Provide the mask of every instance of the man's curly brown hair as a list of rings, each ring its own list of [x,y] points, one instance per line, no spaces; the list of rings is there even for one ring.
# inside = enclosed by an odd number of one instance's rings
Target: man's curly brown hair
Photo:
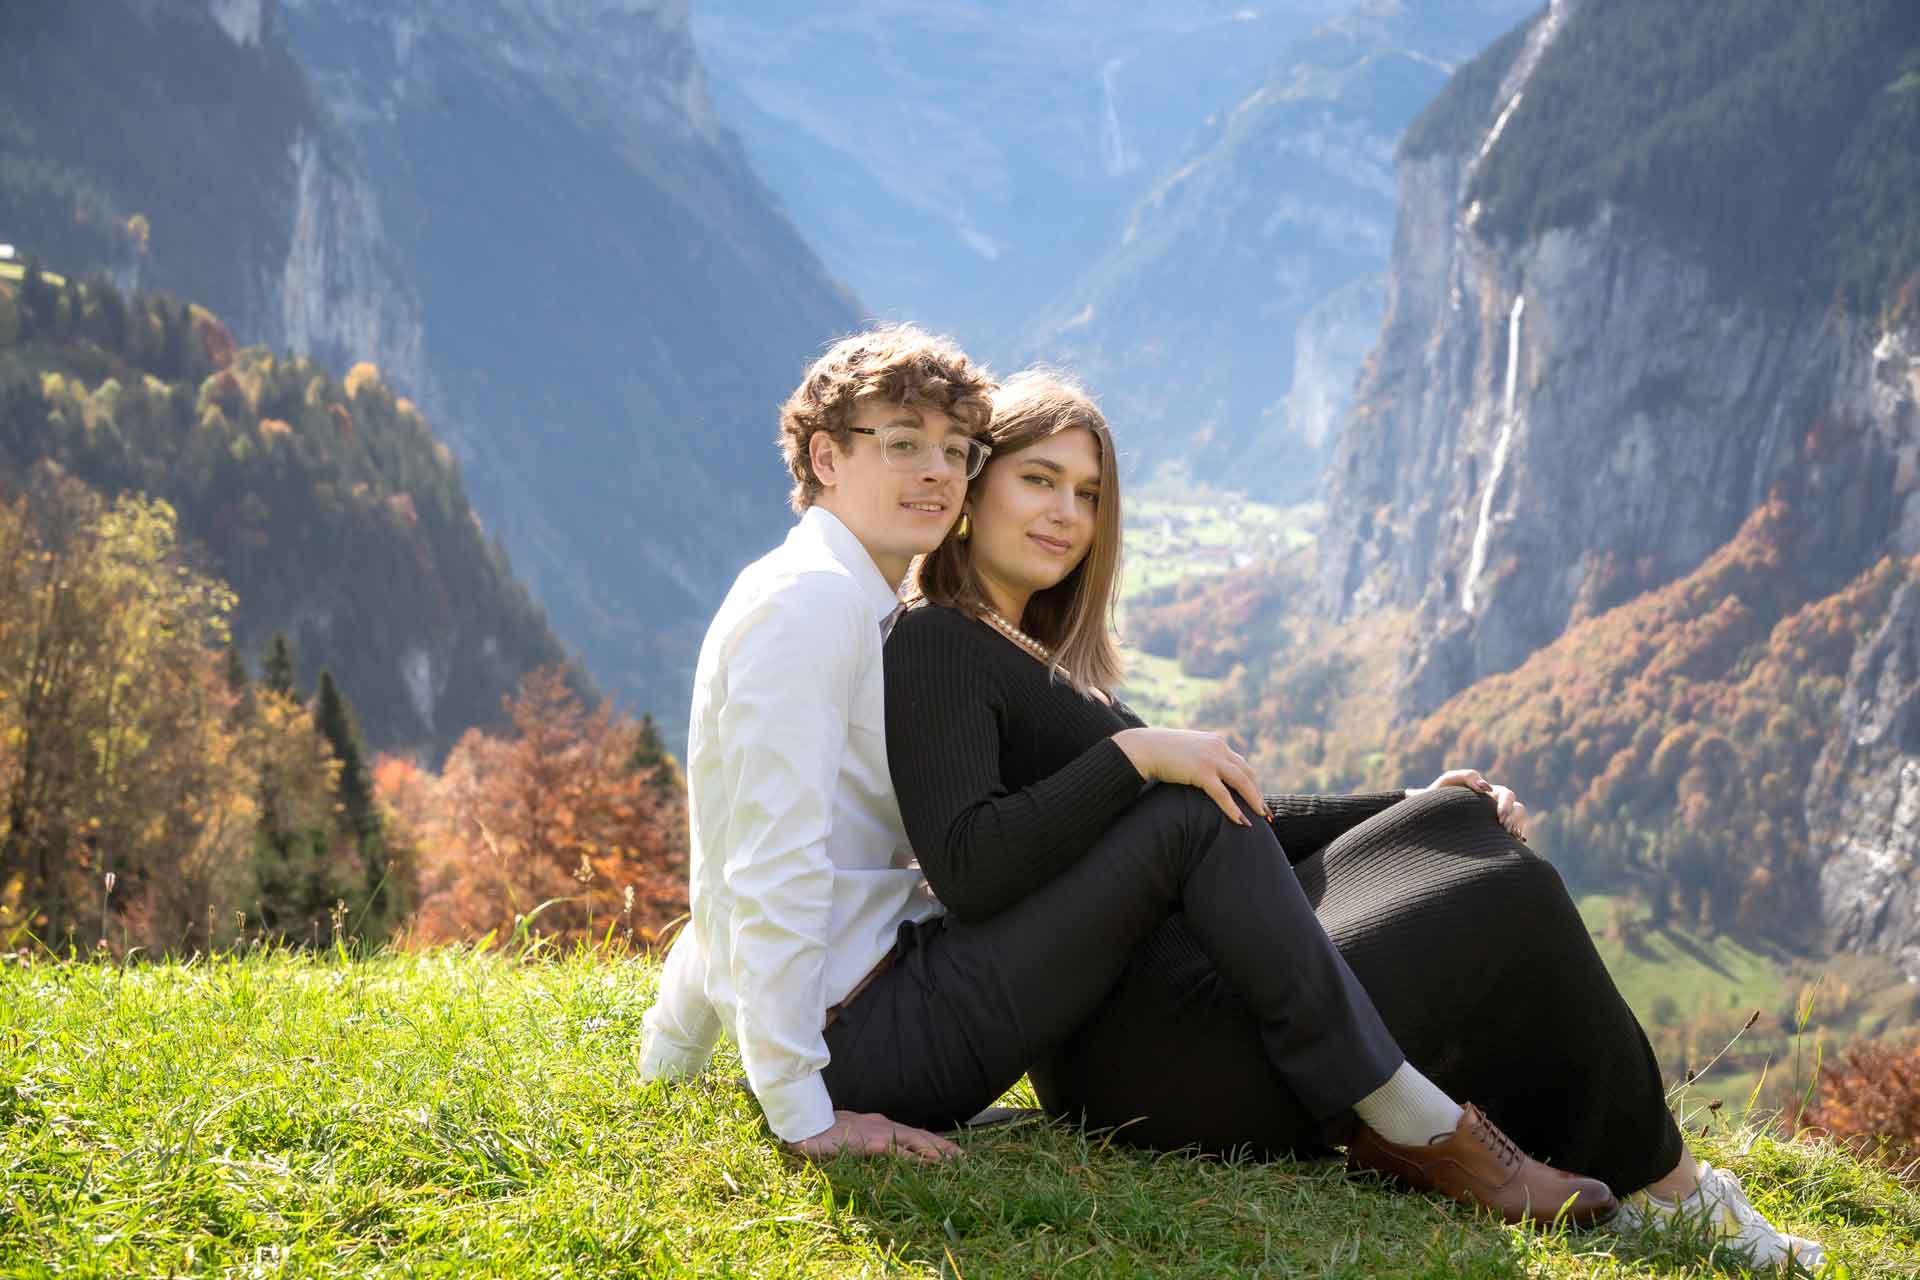
[[[861,404],[872,401],[943,411],[970,433],[984,438],[990,420],[993,379],[985,368],[976,364],[949,338],[931,335],[911,323],[879,327],[839,340],[816,361],[781,408],[779,443],[795,482],[789,498],[795,513],[804,513],[824,489],[810,464],[809,446],[813,435],[824,430],[842,449],[850,445],[848,427]]]

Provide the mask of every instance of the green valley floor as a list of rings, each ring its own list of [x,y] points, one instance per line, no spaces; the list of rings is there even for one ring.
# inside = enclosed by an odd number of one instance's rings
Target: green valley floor
[[[965,1158],[946,1168],[877,1161],[808,1166],[781,1156],[724,1054],[704,1078],[672,1086],[637,1083],[634,1052],[657,970],[645,959],[511,957],[456,949],[364,959],[268,953],[129,967],[10,958],[0,966],[0,1276],[412,1276],[871,1275],[1740,1276],[1742,1267],[1681,1234],[1643,1238],[1516,1231],[1452,1206],[1346,1177],[1336,1166],[1140,1154],[1073,1127],[1041,1123],[965,1136]],[[1840,1276],[1920,1276],[1920,1195],[1827,1144],[1779,1141],[1739,1122],[1689,1113],[1705,1155],[1738,1171],[1765,1210],[1828,1244]]]

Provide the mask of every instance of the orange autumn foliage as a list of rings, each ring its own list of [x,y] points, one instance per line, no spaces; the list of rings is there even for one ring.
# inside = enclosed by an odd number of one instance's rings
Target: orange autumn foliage
[[[1920,1038],[1905,1045],[1871,1041],[1846,1050],[1839,1064],[1822,1069],[1818,1096],[1804,1117],[1805,1123],[1839,1138],[1856,1140],[1867,1153],[1881,1159],[1908,1181],[1920,1182]]]
[[[686,912],[686,817],[684,793],[672,761],[649,766],[635,762],[643,737],[639,723],[604,706],[589,712],[567,685],[562,670],[549,667],[531,673],[504,706],[513,732],[503,739],[472,729],[457,743],[439,778],[408,762],[383,757],[373,770],[376,788],[419,859],[420,899],[410,929],[417,943],[513,938],[518,926],[553,939],[599,939],[611,928],[616,938],[642,946],[656,941],[669,923]]]

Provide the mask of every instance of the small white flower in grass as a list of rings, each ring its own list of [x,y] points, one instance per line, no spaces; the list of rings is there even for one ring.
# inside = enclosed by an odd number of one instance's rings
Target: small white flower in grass
[[[596,1015],[585,1020],[582,1026],[582,1030],[589,1033],[600,1030],[610,1025],[611,1021],[608,1017]]]

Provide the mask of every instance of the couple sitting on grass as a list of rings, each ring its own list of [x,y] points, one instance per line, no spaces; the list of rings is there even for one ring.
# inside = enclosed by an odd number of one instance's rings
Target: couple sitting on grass
[[[1525,806],[1469,769],[1404,792],[1339,796],[1263,795],[1248,764],[1215,734],[1148,728],[1114,695],[1120,667],[1111,628],[1121,550],[1119,477],[1110,429],[1090,397],[1058,375],[1029,371],[998,384],[947,341],[901,325],[846,338],[818,359],[782,409],[781,440],[801,520],[782,544],[741,573],[708,630],[698,661],[690,720],[691,922],[672,947],[646,1025],[641,1071],[649,1079],[701,1070],[721,1032],[732,1035],[773,1134],[799,1155],[960,1156],[944,1136],[1029,1074],[1045,1109],[1154,1148],[1314,1152],[1339,1143],[1351,1167],[1489,1208],[1508,1220],[1629,1223],[1696,1217],[1758,1261],[1818,1265],[1820,1248],[1766,1223],[1732,1176],[1692,1158],[1670,1114],[1652,1048],[1612,982],[1554,868],[1524,847]]]

